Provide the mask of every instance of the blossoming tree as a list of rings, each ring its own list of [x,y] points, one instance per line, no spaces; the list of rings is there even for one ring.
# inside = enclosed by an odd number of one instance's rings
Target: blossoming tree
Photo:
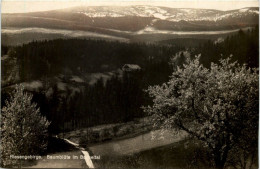
[[[245,138],[257,138],[258,122],[258,109],[259,105],[258,100],[258,70],[254,69],[249,69],[244,65],[239,65],[235,62],[230,64],[230,58],[221,60],[219,65],[212,63],[209,70],[199,63],[199,55],[193,60],[188,60],[187,64],[183,65],[182,69],[178,68],[172,75],[169,81],[161,85],[154,86],[150,86],[147,91],[153,99],[153,106],[144,107],[144,111],[151,113],[156,126],[160,126],[164,129],[168,129],[173,128],[177,131],[184,130],[191,136],[201,141],[211,152],[215,163],[215,167],[220,169],[224,168],[229,153],[231,149]],[[248,137],[249,133],[253,137]]]

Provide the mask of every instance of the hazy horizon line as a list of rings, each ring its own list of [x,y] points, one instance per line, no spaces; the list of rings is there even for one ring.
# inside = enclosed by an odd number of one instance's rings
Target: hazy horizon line
[[[8,14],[21,13],[25,13],[42,12],[55,11],[68,9],[72,8],[83,7],[123,7],[140,6],[146,6],[161,7],[175,9],[193,9],[210,10],[225,11],[229,11],[242,9],[247,8],[260,8],[257,6],[248,6],[240,8],[225,10],[216,9],[210,8],[199,8],[185,7],[187,8],[181,7],[168,7],[164,6],[150,5],[112,5],[114,6],[110,5],[94,5],[90,6],[84,5],[78,5],[69,7],[54,9],[46,10],[42,11],[44,10],[37,11],[23,12],[2,12],[2,14]]]
[[[38,1],[22,0],[18,1],[2,0],[1,9],[1,13],[5,14],[6,13],[21,13],[42,12],[68,9],[78,7],[102,7],[100,6],[109,7],[116,7],[145,6],[149,6],[164,7],[176,9],[203,9],[223,11],[228,11],[255,7],[259,8],[259,1],[201,1],[161,1],[160,3],[157,1],[151,1],[147,2],[139,1],[134,1],[128,2],[124,1],[120,1],[114,0],[119,3],[113,3],[113,1],[107,2],[95,1],[97,2],[83,1],[68,1],[70,0],[64,1],[57,0],[51,1]]]

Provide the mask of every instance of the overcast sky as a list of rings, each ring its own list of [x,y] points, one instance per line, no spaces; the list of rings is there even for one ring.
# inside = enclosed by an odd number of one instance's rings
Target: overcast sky
[[[188,0],[145,0],[141,1],[135,0],[111,0],[107,1],[101,0],[103,1],[95,0],[47,0],[43,1],[29,0],[2,0],[1,7],[1,13],[19,13],[39,11],[45,11],[49,10],[66,8],[76,6],[82,6],[80,5],[89,6],[117,6],[140,5],[163,6],[177,8],[198,8],[211,9],[226,10],[237,9],[247,7],[259,7],[259,0],[253,0],[249,1],[245,0],[244,1],[238,0],[192,0],[194,1]]]

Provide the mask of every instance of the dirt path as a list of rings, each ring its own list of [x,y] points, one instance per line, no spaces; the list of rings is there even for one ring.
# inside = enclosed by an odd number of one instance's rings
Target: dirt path
[[[77,148],[83,153],[85,162],[86,162],[86,165],[90,168],[94,168],[94,166],[88,152],[84,150],[86,149],[79,147],[79,145],[70,141],[71,140],[65,139],[64,140],[66,141],[70,144],[76,147]]]
[[[159,129],[139,136],[127,139],[117,141],[113,141],[111,142],[98,145],[96,145],[89,147],[90,151],[95,155],[100,155],[102,159],[103,154],[104,155],[126,155],[131,154],[150,149],[170,144],[182,140],[186,135],[187,134],[183,132],[178,135],[172,136],[172,132],[168,131],[164,132],[161,136]]]

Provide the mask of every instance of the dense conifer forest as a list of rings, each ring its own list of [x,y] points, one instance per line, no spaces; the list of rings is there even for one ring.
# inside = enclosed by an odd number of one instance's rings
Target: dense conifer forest
[[[110,71],[121,67],[125,64],[137,64],[144,68],[152,64],[156,64],[167,61],[167,59],[183,48],[179,47],[175,47],[151,45],[132,43],[111,42],[99,40],[89,40],[71,39],[65,40],[59,39],[57,40],[38,42],[34,42],[13,48],[14,52],[11,52],[11,56],[18,58],[20,69],[20,76],[22,81],[41,78],[43,76],[52,76],[61,73],[66,73],[71,72],[75,73],[94,72],[99,72]]]

